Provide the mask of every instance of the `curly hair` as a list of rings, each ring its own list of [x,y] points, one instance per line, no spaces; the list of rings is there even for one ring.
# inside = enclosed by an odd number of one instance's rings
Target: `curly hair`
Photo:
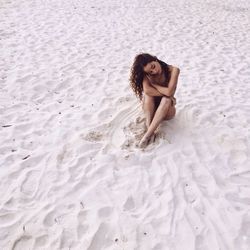
[[[153,61],[158,61],[163,69],[164,69],[164,73],[166,77],[166,79],[169,79],[168,65],[164,62],[160,60],[155,56],[145,53],[144,53],[136,55],[133,64],[131,68],[130,77],[129,82],[130,80],[130,85],[136,96],[141,100],[142,100],[143,84],[143,79],[145,74],[143,68],[149,63]]]

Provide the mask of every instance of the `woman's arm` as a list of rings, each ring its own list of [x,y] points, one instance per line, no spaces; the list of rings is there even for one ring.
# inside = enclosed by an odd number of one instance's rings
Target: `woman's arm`
[[[144,77],[143,82],[143,90],[146,95],[153,96],[163,96],[163,94],[159,92],[156,88],[152,86],[147,77]]]
[[[168,87],[164,87],[159,85],[154,84],[153,87],[157,89],[157,91],[158,91],[164,95],[169,96],[173,96],[175,92],[177,85],[179,75],[180,71],[180,69],[176,67],[172,67],[170,81],[169,79]]]

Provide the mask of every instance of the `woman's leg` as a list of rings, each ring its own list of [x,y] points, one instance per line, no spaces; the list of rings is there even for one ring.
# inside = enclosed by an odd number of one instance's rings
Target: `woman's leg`
[[[175,112],[175,109],[173,110],[174,109],[170,109],[172,104],[172,100],[171,99],[164,96],[165,97],[162,97],[159,105],[153,117],[152,121],[149,126],[147,131],[141,140],[139,144],[140,147],[145,147],[148,143],[150,139],[154,132],[162,121],[165,119],[172,118]],[[167,113],[171,110],[171,114],[169,114]]]
[[[148,129],[154,116],[156,107],[155,104],[155,97],[151,96],[149,96],[145,94],[144,96],[143,103],[143,110],[145,114],[146,119],[146,123],[147,129]]]
[[[172,119],[175,115],[176,114],[176,110],[175,105],[171,105],[165,118],[164,119],[164,120],[168,120]]]

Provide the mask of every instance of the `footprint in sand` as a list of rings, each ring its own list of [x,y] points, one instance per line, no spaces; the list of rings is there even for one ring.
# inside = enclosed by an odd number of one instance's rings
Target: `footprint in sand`
[[[35,249],[37,249],[42,248],[47,245],[49,238],[49,236],[45,234],[45,235],[38,236],[35,240],[34,250]]]
[[[111,215],[112,215],[113,208],[111,207],[103,207],[99,209],[98,212],[98,216],[101,218],[106,218],[110,216]]]
[[[11,249],[16,250],[21,249],[19,250],[24,249],[29,249],[29,246],[33,245],[34,239],[30,236],[26,235],[22,235],[24,236],[21,236],[15,240],[13,245]]]
[[[84,139],[91,142],[97,142],[102,140],[103,139],[103,135],[102,132],[98,131],[91,131],[88,133],[84,136],[83,135],[83,139]]]

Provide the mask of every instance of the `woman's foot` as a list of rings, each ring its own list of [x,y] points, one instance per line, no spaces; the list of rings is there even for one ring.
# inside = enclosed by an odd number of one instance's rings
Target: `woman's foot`
[[[146,133],[140,141],[138,145],[140,148],[145,148],[151,141],[151,143],[155,141],[156,134],[154,133],[150,136],[149,137]]]

